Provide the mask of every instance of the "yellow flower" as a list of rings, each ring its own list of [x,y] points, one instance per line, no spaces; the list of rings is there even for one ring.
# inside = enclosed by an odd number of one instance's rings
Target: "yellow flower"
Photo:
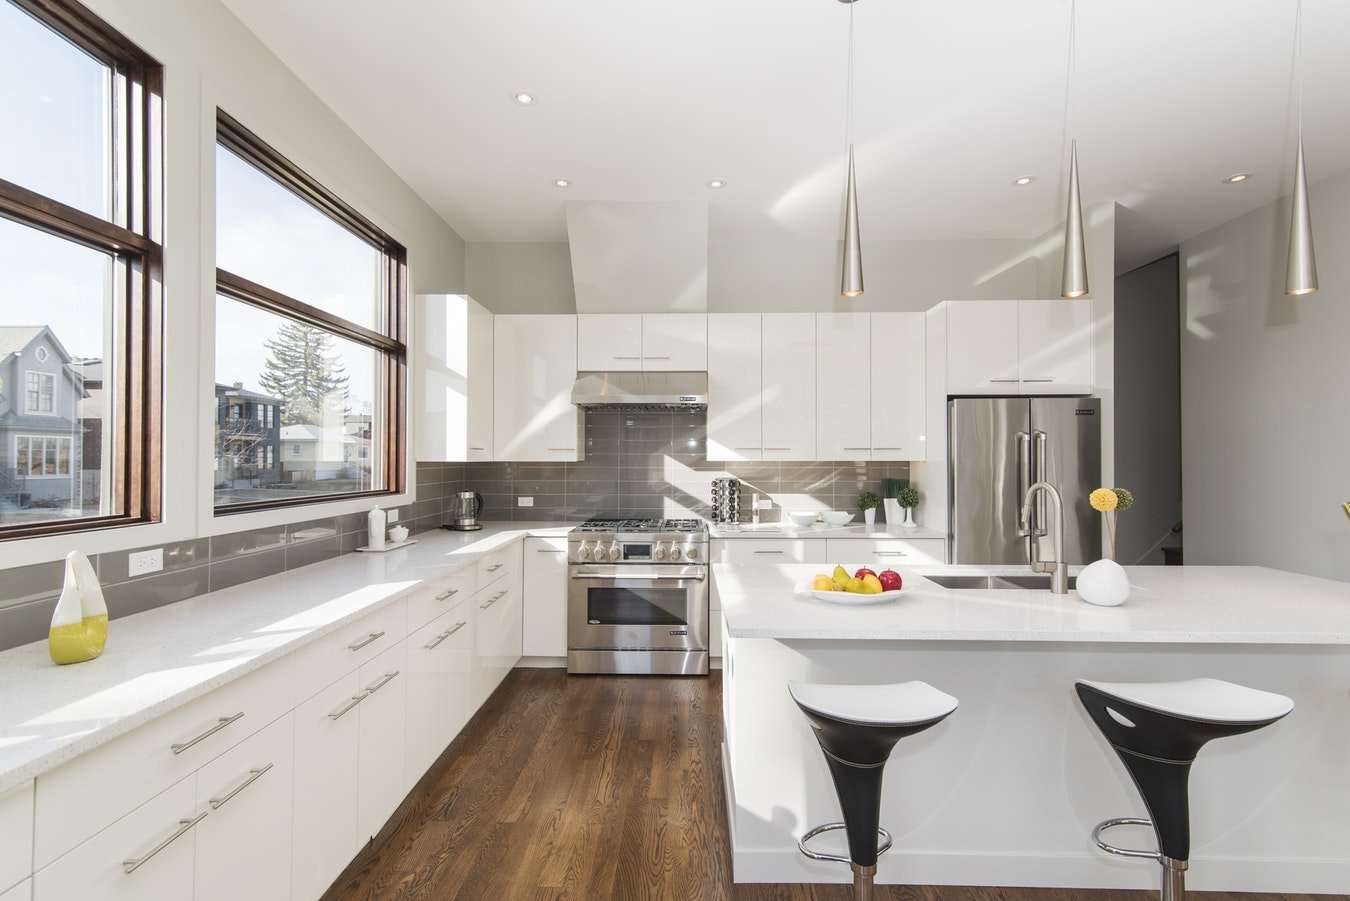
[[[1116,493],[1112,490],[1108,488],[1100,488],[1091,492],[1089,499],[1090,504],[1094,510],[1105,513],[1116,510],[1119,503],[1119,499]]]

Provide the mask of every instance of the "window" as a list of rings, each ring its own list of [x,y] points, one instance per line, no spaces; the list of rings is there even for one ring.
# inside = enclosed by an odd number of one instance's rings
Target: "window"
[[[270,429],[275,419],[292,460],[282,473],[243,473],[215,485],[216,513],[231,513],[293,504],[400,492],[404,485],[405,306],[405,250],[391,238],[225,113],[219,111],[216,152],[217,283],[215,380],[275,399],[256,415]],[[347,448],[357,424],[372,423],[356,438],[363,450],[356,460]],[[222,446],[230,431],[217,427],[217,446]]]
[[[162,71],[156,62],[73,0],[0,0],[0,92],[6,127],[0,149],[0,359],[18,360],[0,380],[0,419],[0,540],[159,520],[160,511],[161,277]]]

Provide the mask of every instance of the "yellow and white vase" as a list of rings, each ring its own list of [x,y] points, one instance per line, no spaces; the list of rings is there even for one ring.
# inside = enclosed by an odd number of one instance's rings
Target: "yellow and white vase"
[[[63,589],[54,613],[49,634],[49,651],[53,662],[60,665],[83,662],[101,656],[106,643],[108,627],[108,612],[99,581],[87,556],[77,551],[67,554]]]

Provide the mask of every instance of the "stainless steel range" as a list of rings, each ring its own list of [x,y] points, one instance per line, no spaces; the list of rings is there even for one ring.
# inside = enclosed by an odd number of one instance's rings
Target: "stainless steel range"
[[[709,543],[707,527],[699,520],[593,518],[569,532],[568,671],[573,673],[706,675],[709,670]]]

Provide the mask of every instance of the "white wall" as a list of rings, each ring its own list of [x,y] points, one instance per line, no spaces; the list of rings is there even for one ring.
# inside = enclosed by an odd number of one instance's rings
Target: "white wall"
[[[214,300],[213,144],[215,107],[226,110],[406,246],[413,292],[460,292],[464,290],[464,241],[319,99],[216,0],[84,0],[91,9],[164,65],[166,196],[165,249],[165,473],[163,522],[154,525],[0,544],[0,567],[56,559],[72,549],[102,552],[275,523],[350,512],[351,502],[224,518],[218,524],[211,515],[211,425],[214,416],[212,323]]]
[[[1350,172],[1312,185],[1311,197],[1321,288],[1317,294],[1289,298],[1282,293],[1290,216],[1288,198],[1263,207],[1184,242],[1180,250],[1183,324],[1181,351],[1185,562],[1190,563],[1254,563],[1350,581],[1350,523],[1339,506],[1350,498],[1350,419],[1346,409],[1350,382]]]
[[[577,312],[569,246],[566,242],[472,242],[466,245],[466,293],[496,314],[569,314]]]

